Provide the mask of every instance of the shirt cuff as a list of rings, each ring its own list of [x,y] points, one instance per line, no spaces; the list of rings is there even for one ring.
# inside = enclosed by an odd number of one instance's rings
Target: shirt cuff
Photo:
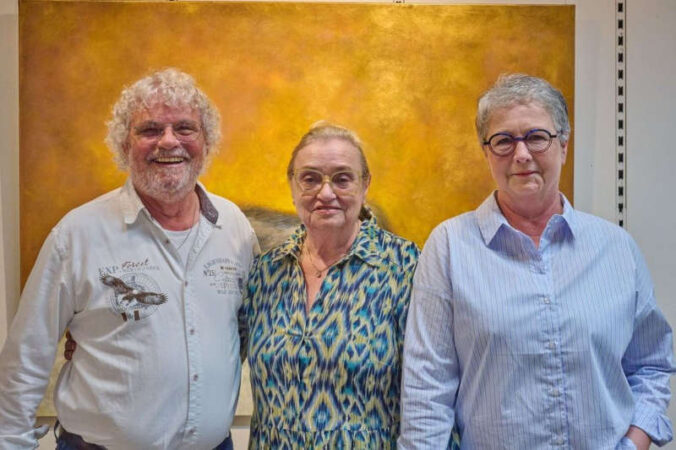
[[[669,442],[673,439],[673,434],[672,425],[668,417],[662,413],[656,413],[653,408],[646,406],[636,405],[636,407],[632,421],[632,425],[641,428],[651,439],[657,446],[662,446]]]
[[[37,449],[39,446],[39,440],[46,435],[49,430],[49,425],[46,424],[41,426],[33,428],[19,435],[0,435],[0,450]]]

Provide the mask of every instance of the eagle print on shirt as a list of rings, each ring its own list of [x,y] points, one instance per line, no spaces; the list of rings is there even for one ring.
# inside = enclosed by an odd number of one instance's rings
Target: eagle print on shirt
[[[113,294],[110,299],[114,311],[121,316],[125,323],[129,318],[137,321],[147,317],[157,309],[157,306],[166,302],[167,298],[166,294],[160,293],[157,284],[149,276],[139,273],[125,274],[120,278],[110,275],[101,275],[100,280],[104,285],[113,289]]]

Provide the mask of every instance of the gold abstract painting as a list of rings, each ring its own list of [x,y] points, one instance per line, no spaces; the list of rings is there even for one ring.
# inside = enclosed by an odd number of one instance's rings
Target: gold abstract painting
[[[203,3],[177,2],[147,3],[26,1],[20,3],[20,153],[21,271],[23,284],[48,232],[67,211],[122,184],[127,176],[117,169],[103,141],[111,109],[122,88],[154,70],[174,66],[193,75],[221,112],[223,136],[219,151],[202,180],[208,189],[241,205],[282,213],[294,213],[285,171],[292,149],[313,122],[323,119],[354,129],[362,138],[373,177],[367,198],[394,232],[422,245],[433,227],[445,219],[475,208],[495,188],[473,128],[477,97],[503,72],[521,72],[543,77],[562,90],[572,113],[574,88],[574,6],[552,6],[271,3]],[[573,151],[571,143],[561,185],[564,193],[573,200]]]

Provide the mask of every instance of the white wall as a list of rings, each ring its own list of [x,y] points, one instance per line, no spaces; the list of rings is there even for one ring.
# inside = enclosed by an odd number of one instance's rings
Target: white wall
[[[18,202],[18,74],[18,4],[12,0],[0,0],[0,60],[2,64],[0,68],[0,145],[0,285],[0,343],[4,342],[8,323],[16,310],[16,301],[19,290],[19,251],[18,240],[19,226],[18,217],[19,213]]]
[[[669,185],[671,172],[676,165],[676,149],[670,137],[676,124],[676,83],[672,80],[676,69],[676,0],[626,0],[626,62],[627,127],[626,134],[627,172],[627,228],[637,240],[645,255],[654,279],[658,302],[672,325],[676,327],[676,303],[673,299],[676,288],[676,215],[672,191]],[[573,133],[575,148],[575,189],[574,202],[576,207],[611,220],[615,220],[615,0],[543,1],[496,0],[487,2],[437,0],[432,3],[543,3],[576,5],[575,127]],[[12,0],[0,0],[0,99],[0,186],[2,243],[5,252],[0,252],[0,273],[5,275],[5,286],[0,285],[0,343],[4,338],[7,318],[15,312],[19,280],[18,232],[18,23],[16,2]],[[670,417],[676,420],[676,405],[671,404]],[[557,49],[533,49],[542,52],[553,52]]]
[[[676,201],[674,186],[676,163],[676,79],[676,2],[672,0],[633,0],[628,3],[626,48],[627,54],[627,228],[637,241],[645,256],[653,278],[658,303],[674,328],[676,324]],[[676,399],[672,399],[669,412],[672,421],[676,421]],[[676,392],[676,381],[672,376],[672,392]],[[672,443],[670,448],[676,448],[676,443]]]

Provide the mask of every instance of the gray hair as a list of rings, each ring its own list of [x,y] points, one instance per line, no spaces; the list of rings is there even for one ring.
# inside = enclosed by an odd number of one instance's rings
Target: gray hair
[[[290,182],[293,177],[295,159],[300,150],[314,142],[332,139],[341,139],[353,145],[358,151],[360,160],[362,167],[362,178],[366,180],[370,178],[370,171],[368,165],[362,146],[362,142],[356,133],[344,127],[333,124],[327,121],[322,120],[312,125],[309,130],[301,139],[292,152],[291,158],[287,167],[287,177]]]
[[[558,138],[563,145],[567,144],[570,133],[570,127],[567,104],[561,92],[544,79],[523,74],[502,74],[493,86],[489,89],[479,98],[475,124],[478,137],[482,146],[487,137],[488,125],[492,114],[495,110],[521,104],[536,103],[548,112],[554,124]]]
[[[126,170],[128,166],[128,158],[125,152],[125,147],[128,141],[132,117],[140,108],[148,108],[158,104],[174,107],[181,107],[188,106],[199,112],[205,143],[205,151],[210,157],[217,152],[217,145],[221,137],[220,126],[220,116],[218,111],[208,98],[197,86],[192,76],[174,68],[167,68],[155,72],[139,80],[132,85],[124,89],[112,110],[112,119],[107,123],[108,131],[105,142],[113,153],[115,161],[122,170]]]

